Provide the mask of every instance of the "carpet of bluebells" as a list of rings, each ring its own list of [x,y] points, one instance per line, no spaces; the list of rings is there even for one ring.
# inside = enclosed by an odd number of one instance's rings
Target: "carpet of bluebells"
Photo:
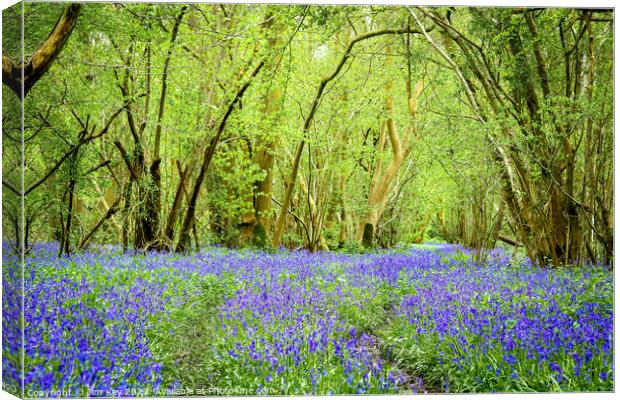
[[[24,392],[27,397],[217,395],[547,391],[613,391],[613,273],[605,266],[584,266],[577,268],[543,268],[515,261],[499,250],[493,251],[484,265],[473,262],[468,250],[455,245],[430,245],[366,254],[287,252],[272,253],[211,248],[192,255],[155,253],[123,254],[111,247],[58,259],[56,245],[39,245],[26,257],[24,288],[24,321],[21,316],[21,270],[18,260],[5,245],[3,249],[3,377],[5,388],[20,388],[22,321],[25,327],[24,348]]]

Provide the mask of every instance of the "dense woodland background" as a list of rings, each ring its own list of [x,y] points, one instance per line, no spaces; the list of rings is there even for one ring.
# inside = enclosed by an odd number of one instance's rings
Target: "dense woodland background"
[[[22,198],[25,205],[24,250],[39,241],[58,241],[61,253],[74,252],[93,244],[121,244],[123,248],[185,251],[210,244],[267,248],[280,245],[315,250],[387,247],[436,239],[460,243],[482,251],[501,244],[522,249],[534,260],[562,264],[590,260],[612,262],[613,248],[613,11],[604,10],[547,9],[233,5],[199,4],[110,4],[24,3],[26,61],[21,64],[21,4],[3,11],[3,237],[18,247]],[[18,109],[24,104],[24,187],[21,182],[21,117]]]

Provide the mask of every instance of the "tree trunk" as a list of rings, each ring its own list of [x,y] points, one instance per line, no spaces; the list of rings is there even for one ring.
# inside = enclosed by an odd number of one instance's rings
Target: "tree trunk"
[[[369,192],[366,216],[360,227],[360,234],[362,242],[365,246],[370,247],[374,246],[374,236],[376,232],[377,224],[383,213],[387,204],[389,194],[395,181],[403,162],[412,149],[416,141],[411,139],[414,134],[413,126],[404,138],[400,137],[392,116],[394,112],[393,99],[391,94],[392,86],[391,82],[386,85],[386,93],[385,110],[388,118],[382,125],[377,150],[377,160]],[[423,88],[423,81],[418,81],[412,94],[409,81],[407,83],[407,93],[410,117],[414,120],[417,112],[418,100]],[[391,149],[391,161],[384,170],[381,158],[386,141],[386,130]]]
[[[261,138],[257,142],[256,150],[252,157],[252,161],[259,169],[265,173],[264,177],[255,181],[252,188],[253,192],[252,201],[253,211],[242,217],[240,241],[249,242],[260,247],[268,246],[268,235],[271,230],[271,219],[273,176],[274,154],[276,147],[276,139],[271,137],[267,138]],[[279,87],[272,87],[276,81],[272,81],[263,99],[263,108],[262,112],[269,125],[268,131],[271,131],[277,127],[276,121],[271,121],[280,109],[281,93]],[[264,33],[267,37],[268,51],[276,53],[270,63],[272,69],[280,64],[282,52],[276,50],[280,41],[274,25],[276,21],[271,9],[268,9],[263,26]]]
[[[179,175],[179,181],[175,195],[162,236],[159,249],[162,250],[169,250],[173,249],[174,227],[178,220],[179,212],[181,207],[183,196],[185,192],[185,186],[190,174],[190,169],[188,166],[183,170],[178,159],[176,163]]]
[[[146,219],[143,224],[145,231],[148,235],[149,242],[147,245],[154,245],[155,248],[162,250],[166,248],[168,244],[163,243],[167,238],[165,232],[162,238],[158,240],[161,210],[161,158],[160,153],[162,129],[162,121],[165,109],[170,61],[176,42],[180,25],[188,6],[183,6],[175,20],[163,68],[161,92],[159,100],[158,112],[156,122],[153,150],[153,157],[150,167],[150,179],[152,186],[147,193],[145,205]],[[149,71],[147,77],[149,83],[148,92],[150,92],[150,46],[147,48],[148,52]],[[148,108],[145,112],[145,117],[148,118]],[[152,243],[152,241],[157,241],[157,243]]]

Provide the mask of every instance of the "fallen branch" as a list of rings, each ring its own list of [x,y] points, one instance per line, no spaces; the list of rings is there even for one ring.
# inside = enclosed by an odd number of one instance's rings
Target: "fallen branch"
[[[517,247],[521,246],[521,244],[520,244],[514,240],[501,235],[499,235],[497,239],[503,242],[512,246]]]

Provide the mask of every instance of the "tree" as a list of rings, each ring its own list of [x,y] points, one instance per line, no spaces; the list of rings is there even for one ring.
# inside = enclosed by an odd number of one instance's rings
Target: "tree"
[[[310,109],[304,121],[302,132],[306,135],[309,131],[315,114],[326,87],[330,82],[336,78],[351,55],[351,51],[356,43],[375,37],[388,34],[420,33],[419,31],[406,28],[404,29],[388,29],[365,33],[358,36],[351,40],[347,46],[344,53],[340,59],[332,73],[321,80],[318,86],[316,94],[311,104]],[[279,245],[283,227],[291,197],[295,184],[302,154],[306,141],[302,140],[297,146],[293,159],[290,176],[287,183],[287,188],[285,192],[281,210],[277,220],[273,237],[272,244],[275,246]]]
[[[586,190],[582,190],[583,199],[577,199],[577,177],[584,172],[579,170],[577,154],[592,118],[584,105],[593,103],[590,96],[596,62],[593,52],[587,57],[589,47],[596,43],[594,33],[585,40],[583,33],[592,31],[593,10],[546,10],[508,9],[499,11],[471,8],[471,32],[479,31],[483,25],[486,33],[477,42],[456,26],[451,10],[444,15],[441,11],[417,8],[421,14],[436,24],[443,36],[452,46],[443,49],[427,35],[428,41],[452,66],[469,94],[470,104],[481,120],[488,121],[492,118],[499,122],[501,135],[489,135],[489,141],[494,144],[494,156],[502,170],[503,196],[510,218],[510,224],[519,241],[524,244],[530,257],[543,263],[550,261],[555,265],[578,261],[583,253],[584,222],[590,221],[599,208],[602,214],[607,206],[584,203]],[[607,235],[599,233],[597,237],[603,248],[607,248]],[[564,34],[568,29],[573,32],[572,41]],[[602,223],[606,219],[599,213],[599,219]],[[461,61],[459,66],[454,60],[457,56]],[[541,28],[545,31],[544,41],[541,36]],[[584,64],[590,73],[583,73]],[[611,254],[605,249],[606,259]]]
[[[370,247],[374,246],[374,237],[376,226],[384,211],[387,204],[388,196],[401,167],[404,161],[412,150],[415,144],[415,128],[411,125],[406,135],[400,136],[397,130],[393,115],[394,109],[392,94],[392,84],[388,83],[386,90],[385,112],[388,118],[382,123],[378,145],[378,152],[382,152],[386,144],[386,130],[391,150],[391,160],[387,166],[383,166],[381,157],[376,163],[370,186],[368,200],[368,211],[361,225],[360,238],[365,247]],[[419,80],[412,92],[409,80],[407,83],[407,98],[408,110],[411,117],[410,124],[414,123],[417,111],[419,97],[423,88],[423,81]]]

